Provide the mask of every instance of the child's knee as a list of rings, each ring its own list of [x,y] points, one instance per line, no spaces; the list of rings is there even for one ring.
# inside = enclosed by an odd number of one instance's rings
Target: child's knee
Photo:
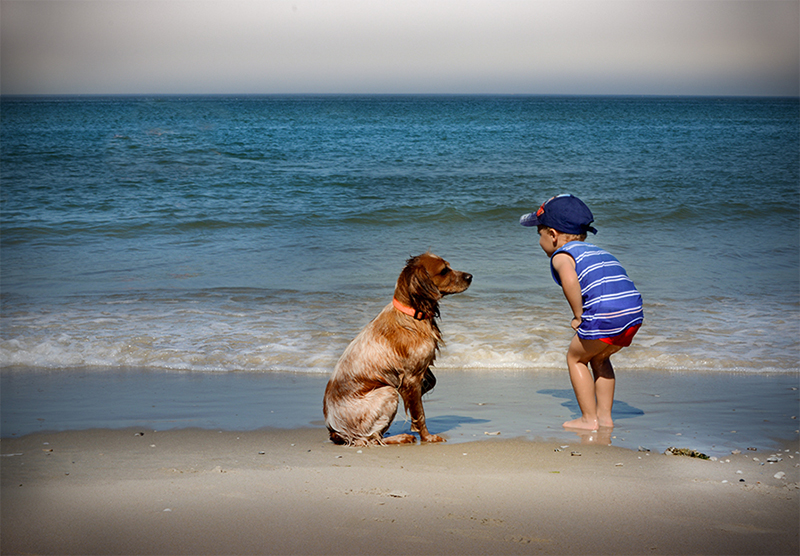
[[[570,344],[567,353],[567,362],[577,362],[588,365],[593,360],[604,355],[611,348],[618,348],[610,351],[609,356],[618,350],[619,346],[612,346],[599,340],[590,340],[582,339],[575,334]]]

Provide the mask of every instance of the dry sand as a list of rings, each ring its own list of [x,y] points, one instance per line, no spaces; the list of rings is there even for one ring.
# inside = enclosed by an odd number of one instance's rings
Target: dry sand
[[[349,449],[330,444],[323,428],[235,432],[189,429],[158,432],[140,429],[74,431],[33,434],[1,441],[2,554],[790,554],[798,554],[800,457],[795,444],[775,452],[746,451],[714,461],[599,445],[491,437],[475,442]],[[767,463],[772,454],[781,461]]]

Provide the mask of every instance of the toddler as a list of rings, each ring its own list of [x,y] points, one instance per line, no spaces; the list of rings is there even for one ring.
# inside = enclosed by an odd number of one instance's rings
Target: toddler
[[[581,412],[581,417],[564,423],[563,427],[596,431],[600,427],[614,427],[611,415],[615,386],[615,376],[610,356],[628,345],[644,320],[641,296],[617,259],[605,251],[585,241],[588,231],[596,235],[597,230],[591,226],[593,215],[587,206],[576,196],[562,195],[549,199],[535,212],[523,215],[520,220],[521,225],[538,228],[540,246],[550,258],[551,273],[554,279],[562,288],[573,314],[571,325],[576,332],[567,351],[567,363],[571,381]]]

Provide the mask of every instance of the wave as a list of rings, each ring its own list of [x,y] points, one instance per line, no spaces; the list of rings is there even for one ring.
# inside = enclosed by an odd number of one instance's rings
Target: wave
[[[343,345],[310,345],[305,338],[287,339],[281,342],[267,342],[244,338],[220,343],[211,338],[204,344],[191,349],[164,346],[159,338],[147,335],[111,340],[80,338],[62,334],[55,338],[35,340],[5,340],[0,343],[0,368],[63,369],[86,368],[104,369],[125,368],[203,372],[281,372],[330,373],[343,349]],[[542,371],[565,370],[564,361],[566,342],[558,347],[530,347],[516,350],[514,346],[467,346],[449,342],[437,359],[434,368],[452,371]],[[741,359],[666,353],[662,351],[632,347],[615,357],[614,365],[618,372],[634,372],[639,370],[710,372],[799,373],[800,368],[787,358]]]
[[[132,367],[203,372],[263,372],[280,371],[330,373],[347,344],[385,304],[381,296],[241,288],[208,290],[177,295],[173,292],[122,294],[95,299],[73,298],[69,303],[46,310],[18,308],[4,311],[0,344],[0,366],[57,369],[81,367],[104,368]],[[441,324],[445,339],[435,367],[454,370],[550,370],[563,368],[565,351],[572,334],[564,324],[562,311],[548,300],[526,305],[521,304],[506,292],[447,299]],[[700,314],[695,326],[684,327],[686,320],[673,318],[667,306],[645,305],[646,320],[633,345],[615,356],[615,367],[623,372],[644,369],[707,371],[798,372],[798,341],[792,338],[772,337],[761,325],[758,314],[735,311],[732,318],[716,315],[713,324],[703,324],[707,319]]]

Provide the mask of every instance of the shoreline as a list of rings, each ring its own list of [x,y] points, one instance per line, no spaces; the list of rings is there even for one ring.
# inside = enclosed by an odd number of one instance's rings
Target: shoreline
[[[37,433],[1,441],[2,554],[532,554],[796,554],[798,550],[800,455],[797,450],[770,453],[744,451],[717,462],[600,445],[571,445],[522,439],[498,439],[429,445],[347,448],[330,443],[323,428],[273,429],[237,432],[190,429],[161,431],[129,428]],[[767,463],[770,454],[780,461]]]
[[[641,447],[660,453],[670,446],[697,450],[713,457],[750,449],[769,450],[797,442],[800,437],[798,373],[773,374],[648,371],[618,371],[614,410],[615,429],[586,434],[563,429],[560,424],[578,414],[578,408],[566,371],[471,371],[437,370],[438,386],[423,399],[429,428],[452,444],[483,440],[518,438],[536,441],[597,443],[637,450]],[[267,428],[284,429],[317,428],[324,431],[321,403],[328,374],[282,373],[203,373],[132,369],[94,370],[0,369],[0,435],[4,440],[36,432],[141,427],[147,430],[199,429],[245,431]],[[409,423],[401,409],[388,433],[409,432]]]

